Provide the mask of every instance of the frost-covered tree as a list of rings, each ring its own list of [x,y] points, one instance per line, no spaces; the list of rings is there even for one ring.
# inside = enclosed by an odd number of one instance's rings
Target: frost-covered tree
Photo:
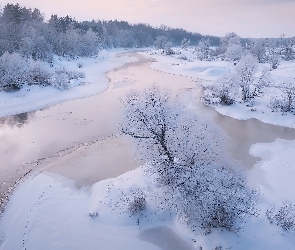
[[[287,112],[292,112],[290,111],[295,110],[295,79],[291,79],[293,80],[290,80],[283,85],[283,91],[285,94],[287,98],[286,109]]]
[[[275,53],[272,54],[268,56],[268,61],[272,68],[273,69],[277,69],[278,65],[279,66],[281,59],[279,55]]]
[[[247,54],[249,55],[244,56],[239,62],[236,67],[237,81],[237,82],[241,88],[242,94],[242,99],[243,101],[247,101],[251,98],[253,97],[253,93],[250,90],[250,86],[253,82],[254,81],[254,77],[257,67],[257,59],[253,57],[254,56]]]
[[[231,44],[233,45],[230,45],[227,49],[225,53],[225,59],[229,61],[233,61],[233,62],[237,61],[241,58],[243,53],[243,49],[241,45],[235,44]]]
[[[255,77],[255,73],[257,68],[258,61],[252,55],[248,54],[241,59],[233,69],[231,72],[223,76],[218,79],[217,84],[210,86],[205,86],[205,95],[203,99],[206,103],[211,104],[215,104],[230,105],[236,102],[241,101],[246,102],[255,97],[262,87],[266,84],[267,78],[267,71],[263,71],[257,83],[254,84]]]
[[[224,37],[222,37],[220,42],[220,46],[217,52],[219,53],[217,54],[223,54],[227,51],[228,47],[230,47],[234,45],[241,45],[241,39],[236,33],[232,32],[231,33],[227,33]]]
[[[20,89],[27,79],[27,75],[28,65],[22,58],[19,54],[13,53],[15,54],[10,54],[6,52],[0,58],[0,86],[1,90],[5,90],[6,91]]]
[[[163,54],[165,51],[165,47],[168,42],[169,42],[167,38],[168,37],[162,36],[158,36],[155,41],[154,44],[156,48],[157,49],[163,50],[162,51]]]
[[[224,76],[219,79],[218,78],[218,83],[217,87],[218,89],[216,92],[219,99],[219,103],[223,105],[231,105],[235,103],[238,95],[239,95],[238,87],[236,83],[237,79],[236,75],[232,73]]]
[[[238,227],[240,221],[245,215],[254,213],[254,199],[253,192],[247,188],[245,178],[241,172],[236,168],[236,164],[229,159],[223,145],[224,137],[221,129],[206,121],[202,121],[197,115],[180,104],[173,101],[169,93],[154,85],[143,91],[131,91],[123,101],[123,120],[121,124],[121,131],[125,134],[130,135],[135,141],[140,159],[147,163],[145,166],[146,172],[154,176],[158,186],[162,187],[165,192],[165,205],[171,209],[176,209],[179,217],[189,223],[195,223],[206,229],[221,227],[232,230]]]
[[[184,38],[183,38],[181,42],[181,49],[183,50],[187,50],[187,49],[191,42],[190,43],[190,39]]]
[[[295,38],[288,38],[286,39],[281,39],[280,44],[280,54],[283,60],[289,61],[294,59],[295,57]]]
[[[265,39],[256,39],[253,43],[253,44],[249,50],[252,55],[257,58],[258,62],[261,63],[265,62],[266,58],[266,44],[264,40]]]
[[[196,48],[197,58],[200,60],[210,60],[210,40],[208,39],[204,39],[204,38],[200,40],[197,47]]]

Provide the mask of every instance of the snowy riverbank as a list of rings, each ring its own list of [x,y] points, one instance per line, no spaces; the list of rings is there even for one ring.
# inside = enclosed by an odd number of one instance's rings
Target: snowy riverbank
[[[295,196],[288,191],[295,188],[292,179],[294,172],[292,168],[292,160],[295,147],[294,141],[287,141],[279,140],[269,144],[259,144],[252,147],[251,154],[262,158],[262,162],[256,164],[248,174],[251,186],[259,187],[262,193],[260,207],[261,211],[258,217],[247,220],[243,230],[237,233],[233,233],[217,230],[207,236],[191,232],[184,224],[180,224],[173,213],[165,212],[158,205],[157,190],[149,177],[140,168],[125,174],[115,179],[109,179],[81,189],[76,188],[74,182],[58,175],[47,173],[32,176],[15,191],[1,220],[2,242],[0,249],[19,249],[23,247],[29,249],[62,249],[66,248],[77,249],[85,248],[90,249],[177,249],[181,246],[185,249],[197,249],[201,246],[205,249],[211,249],[218,245],[225,248],[240,249],[292,249],[295,243],[293,233],[283,232],[279,227],[268,222],[264,213],[273,203],[278,208],[285,199],[295,202]],[[147,208],[141,216],[130,217],[127,211],[126,198],[132,196],[133,187],[140,187],[147,195]],[[157,235],[166,235],[166,238],[157,239]],[[174,246],[168,245],[169,241],[174,242]],[[170,230],[165,230],[167,226]]]
[[[147,52],[142,52],[143,55],[151,56],[157,60],[150,65],[151,68],[167,73],[185,76],[193,78],[199,84],[205,86],[214,85],[219,78],[229,73],[234,67],[233,62],[221,61],[201,61],[196,58],[196,54],[193,53],[193,50],[183,51],[179,55],[179,49],[176,49],[177,53],[174,55],[167,56],[162,54],[155,50]],[[261,97],[257,98],[250,107],[240,103],[236,103],[230,106],[216,105],[212,105],[220,114],[232,117],[241,120],[245,120],[254,118],[266,123],[293,128],[295,128],[295,119],[294,114],[282,112],[273,112],[269,106],[270,100],[271,97],[278,92],[277,88],[267,88],[266,93]],[[278,69],[270,71],[270,74],[273,80],[279,85],[288,77],[295,77],[295,69],[293,61],[289,62],[283,61]],[[262,71],[269,69],[269,64],[260,64],[258,68],[257,75],[261,74]]]
[[[21,90],[13,92],[0,92],[0,117],[36,110],[57,104],[65,101],[82,98],[98,94],[108,88],[108,79],[105,74],[105,73],[126,63],[133,62],[137,60],[136,58],[121,56],[116,56],[119,54],[127,50],[122,49],[113,49],[109,51],[105,50],[100,51],[97,56],[89,58],[81,58],[73,60],[68,60],[64,58],[54,57],[54,68],[64,68],[67,70],[72,70],[81,72],[85,74],[85,78],[71,82],[70,84],[70,88],[66,90],[62,90],[52,87],[43,87],[34,85],[28,86],[24,86]],[[82,69],[77,67],[78,63],[82,65]]]

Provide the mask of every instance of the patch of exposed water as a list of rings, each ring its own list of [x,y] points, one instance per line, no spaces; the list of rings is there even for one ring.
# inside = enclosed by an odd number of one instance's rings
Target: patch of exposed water
[[[273,141],[277,138],[288,139],[295,139],[295,130],[283,127],[266,124],[254,119],[242,121],[221,115],[212,108],[205,106],[199,101],[200,91],[197,85],[197,80],[187,77],[166,73],[149,68],[149,63],[153,60],[129,51],[126,56],[136,56],[140,61],[127,64],[117,69],[111,71],[107,74],[110,80],[110,86],[106,91],[98,95],[62,103],[45,109],[0,119],[0,154],[1,158],[0,173],[0,179],[1,183],[0,192],[4,190],[23,174],[36,166],[28,165],[23,163],[56,155],[58,151],[73,147],[82,143],[96,141],[94,146],[81,147],[78,151],[67,150],[59,157],[54,157],[46,160],[46,164],[37,164],[44,169],[65,175],[78,181],[79,185],[88,185],[105,178],[113,177],[135,168],[141,164],[135,160],[132,153],[132,146],[128,139],[119,136],[104,140],[113,134],[117,134],[117,125],[120,118],[120,99],[129,90],[135,88],[142,89],[155,83],[171,90],[174,95],[178,94],[179,98],[192,104],[201,117],[212,119],[227,132],[230,138],[229,148],[232,155],[246,165],[251,166],[255,163],[257,159],[249,155],[249,149],[252,144],[256,143]]]

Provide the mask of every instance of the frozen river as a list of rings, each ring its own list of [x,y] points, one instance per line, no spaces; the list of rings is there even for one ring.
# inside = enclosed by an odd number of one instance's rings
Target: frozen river
[[[1,190],[2,194],[21,177],[30,170],[45,170],[61,174],[77,181],[77,186],[88,185],[107,178],[114,177],[137,167],[141,164],[134,158],[132,145],[128,138],[118,134],[118,124],[120,117],[120,98],[124,98],[126,92],[134,88],[144,88],[154,83],[169,89],[177,98],[188,103],[204,118],[214,120],[228,135],[230,139],[228,145],[230,151],[233,157],[250,167],[258,160],[249,154],[249,149],[252,144],[264,142],[273,142],[276,138],[289,139],[295,139],[295,129],[266,124],[254,119],[246,120],[238,120],[218,114],[213,108],[204,106],[199,100],[200,92],[197,79],[166,73],[149,68],[149,64],[154,60],[132,52],[127,52],[125,56],[133,56],[138,58],[137,62],[130,63],[111,71],[107,75],[110,80],[109,88],[101,94],[81,99],[69,101],[44,109],[8,117],[0,118],[0,144],[1,164],[0,168]]]

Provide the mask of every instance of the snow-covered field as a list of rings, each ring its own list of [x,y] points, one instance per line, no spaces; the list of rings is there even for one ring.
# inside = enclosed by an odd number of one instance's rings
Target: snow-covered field
[[[74,60],[67,60],[67,59],[55,56],[54,59],[54,68],[65,68],[71,70],[85,73],[85,78],[77,80],[71,80],[69,88],[70,89],[62,90],[49,86],[45,87],[33,85],[31,86],[26,85],[21,90],[13,92],[8,92],[0,91],[0,117],[39,109],[69,100],[82,98],[100,93],[108,88],[108,79],[105,75],[106,72],[110,70],[118,67],[126,63],[136,61],[136,58],[123,56],[118,58],[116,55],[126,50],[122,49],[115,49],[110,51],[104,50],[100,51],[97,56],[90,58],[81,58]],[[82,68],[78,68],[78,63],[82,63]]]
[[[276,212],[286,199],[295,203],[293,175],[295,174],[294,163],[295,141],[277,139],[274,143],[256,144],[251,147],[250,154],[261,159],[247,174],[250,186],[260,189],[259,215],[246,221],[243,229],[237,233],[215,230],[211,234],[205,235],[192,231],[185,225],[180,223],[173,212],[165,212],[158,206],[159,202],[158,197],[159,192],[149,176],[140,168],[126,173],[115,179],[110,179],[99,182],[89,187],[78,189],[74,182],[59,175],[48,173],[35,174],[18,187],[12,196],[0,221],[0,249],[104,249],[163,249],[167,250],[192,249],[212,249],[217,246],[222,246],[222,249],[295,249],[295,243],[294,232],[286,232],[276,225],[269,223],[265,214],[274,204]],[[64,91],[42,89],[35,87],[30,91],[22,90],[24,97],[7,97],[16,93],[4,93],[0,99],[15,103],[14,107],[3,104],[1,108],[2,115],[43,107],[65,100],[79,98],[100,92],[107,88],[107,80],[103,74],[108,70],[135,59],[116,58],[115,54],[119,51],[111,51],[101,55],[104,59],[100,61],[96,58],[84,60],[82,69],[86,75],[85,82],[91,83]],[[212,82],[230,70],[231,66],[228,62],[205,62],[184,60],[173,57],[157,55],[152,55],[158,62],[152,63],[150,67],[173,74],[178,74],[199,79],[203,82]],[[218,105],[217,110],[222,113],[241,119],[256,118],[268,123],[295,127],[295,116],[269,113],[263,113],[265,109],[252,112],[237,104],[232,107]],[[146,194],[147,207],[143,214],[132,216],[128,212],[128,200],[132,195],[132,190],[139,186]],[[286,74],[286,69],[292,72],[292,64],[283,64],[276,72]],[[78,61],[69,62],[62,60],[74,69]],[[143,55],[149,55],[149,52],[142,52]]]
[[[43,173],[31,177],[16,190],[9,203],[0,225],[2,243],[0,249],[122,249],[197,249],[201,246],[205,249],[211,249],[215,246],[221,246],[225,249],[293,249],[295,243],[294,232],[283,232],[279,227],[268,222],[265,215],[266,210],[275,204],[278,209],[286,199],[295,202],[294,190],[295,186],[292,180],[294,173],[292,162],[295,146],[295,141],[278,140],[269,144],[257,144],[252,147],[251,154],[262,158],[261,163],[257,163],[249,172],[250,186],[259,187],[261,191],[260,216],[247,220],[243,230],[237,233],[233,233],[217,230],[208,235],[203,235],[192,232],[183,224],[178,222],[174,213],[164,212],[158,206],[157,190],[149,177],[140,168],[125,174],[115,179],[109,179],[81,189],[76,188],[74,182],[58,175]],[[146,192],[147,208],[142,214],[131,217],[127,210],[127,199],[132,196],[133,187],[139,187]],[[164,236],[159,239],[154,236],[158,234]],[[166,227],[174,231],[165,231]],[[168,243],[174,242],[172,246]]]
[[[234,67],[234,63],[232,62],[218,60],[216,61],[201,61],[197,59],[192,49],[186,51],[182,51],[179,55],[179,49],[175,49],[176,53],[177,54],[168,56],[162,54],[155,50],[141,53],[144,55],[150,55],[158,61],[151,64],[151,68],[172,74],[175,74],[190,77],[196,80],[200,84],[204,86],[212,85],[216,84],[217,80],[221,77],[231,72]],[[253,104],[249,106],[240,103],[236,103],[230,106],[214,105],[213,106],[220,114],[232,117],[240,120],[244,120],[254,118],[266,123],[294,128],[295,128],[295,118],[293,113],[273,112],[269,106],[271,97],[277,94],[282,98],[284,98],[278,89],[269,87],[265,91],[264,95],[256,99]],[[294,61],[284,62],[283,60],[277,69],[269,71],[269,75],[278,86],[286,81],[286,79],[295,78],[295,70]],[[269,64],[265,63],[266,64],[259,64],[256,75],[258,79],[263,71],[264,70],[269,70],[270,68]]]

